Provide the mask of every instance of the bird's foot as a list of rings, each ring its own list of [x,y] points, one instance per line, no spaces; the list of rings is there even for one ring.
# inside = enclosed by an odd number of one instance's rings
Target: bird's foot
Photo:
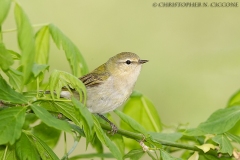
[[[101,114],[97,113],[97,115],[108,123],[109,123],[111,127],[111,131],[108,131],[109,134],[114,135],[116,132],[117,134],[118,129],[114,123],[113,123]]]
[[[113,135],[117,133],[118,129],[116,125],[111,122],[110,124],[111,128],[111,131],[108,131],[109,134]]]

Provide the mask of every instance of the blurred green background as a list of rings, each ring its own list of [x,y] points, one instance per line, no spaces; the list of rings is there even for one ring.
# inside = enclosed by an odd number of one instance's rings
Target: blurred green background
[[[150,62],[144,65],[137,83],[135,89],[141,92],[150,99],[155,105],[163,123],[167,125],[176,125],[180,123],[189,123],[189,127],[196,127],[200,122],[205,121],[210,114],[217,109],[225,107],[229,97],[240,88],[240,7],[219,7],[182,8],[152,7],[153,2],[167,2],[165,1],[152,1],[148,0],[144,1],[134,0],[130,1],[124,0],[118,1],[114,0],[94,1],[73,0],[69,1],[65,0],[18,0],[30,19],[31,23],[36,25],[43,24],[52,23],[59,27],[76,45],[84,56],[90,71],[106,61],[110,57],[122,51],[130,51],[136,53],[143,59],[148,59]],[[50,72],[54,69],[70,71],[64,54],[52,44],[51,49],[50,65],[51,64]],[[10,32],[3,35],[4,41],[8,48],[18,50],[16,36],[16,32]],[[3,26],[3,30],[16,28],[12,9],[9,15]],[[238,2],[238,6],[240,5],[240,1],[233,1]],[[38,27],[35,27],[37,32]]]

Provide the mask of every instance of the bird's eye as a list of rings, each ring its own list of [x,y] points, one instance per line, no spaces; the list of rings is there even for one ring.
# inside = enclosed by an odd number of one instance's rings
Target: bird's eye
[[[128,64],[131,64],[131,62],[132,61],[128,60],[127,59],[126,64],[130,65]]]

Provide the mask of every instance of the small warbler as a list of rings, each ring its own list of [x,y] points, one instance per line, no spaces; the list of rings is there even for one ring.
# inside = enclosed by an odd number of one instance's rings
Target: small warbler
[[[113,134],[117,132],[117,127],[113,123],[103,116],[103,114],[114,110],[121,105],[128,99],[132,92],[136,81],[141,70],[142,64],[148,62],[148,60],[141,60],[137,54],[129,52],[122,52],[112,57],[105,63],[100,66],[88,74],[84,76],[79,78],[86,86],[87,94],[87,100],[86,105],[89,111],[93,113],[97,114],[111,125],[112,130],[111,131]],[[69,97],[69,93],[66,91],[61,91],[60,96],[65,98]]]

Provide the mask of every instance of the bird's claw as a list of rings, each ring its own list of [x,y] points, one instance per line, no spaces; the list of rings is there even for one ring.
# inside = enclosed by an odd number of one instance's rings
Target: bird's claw
[[[112,123],[110,123],[111,129],[111,131],[108,131],[109,134],[114,135],[116,132],[117,134],[118,129],[116,125]]]

